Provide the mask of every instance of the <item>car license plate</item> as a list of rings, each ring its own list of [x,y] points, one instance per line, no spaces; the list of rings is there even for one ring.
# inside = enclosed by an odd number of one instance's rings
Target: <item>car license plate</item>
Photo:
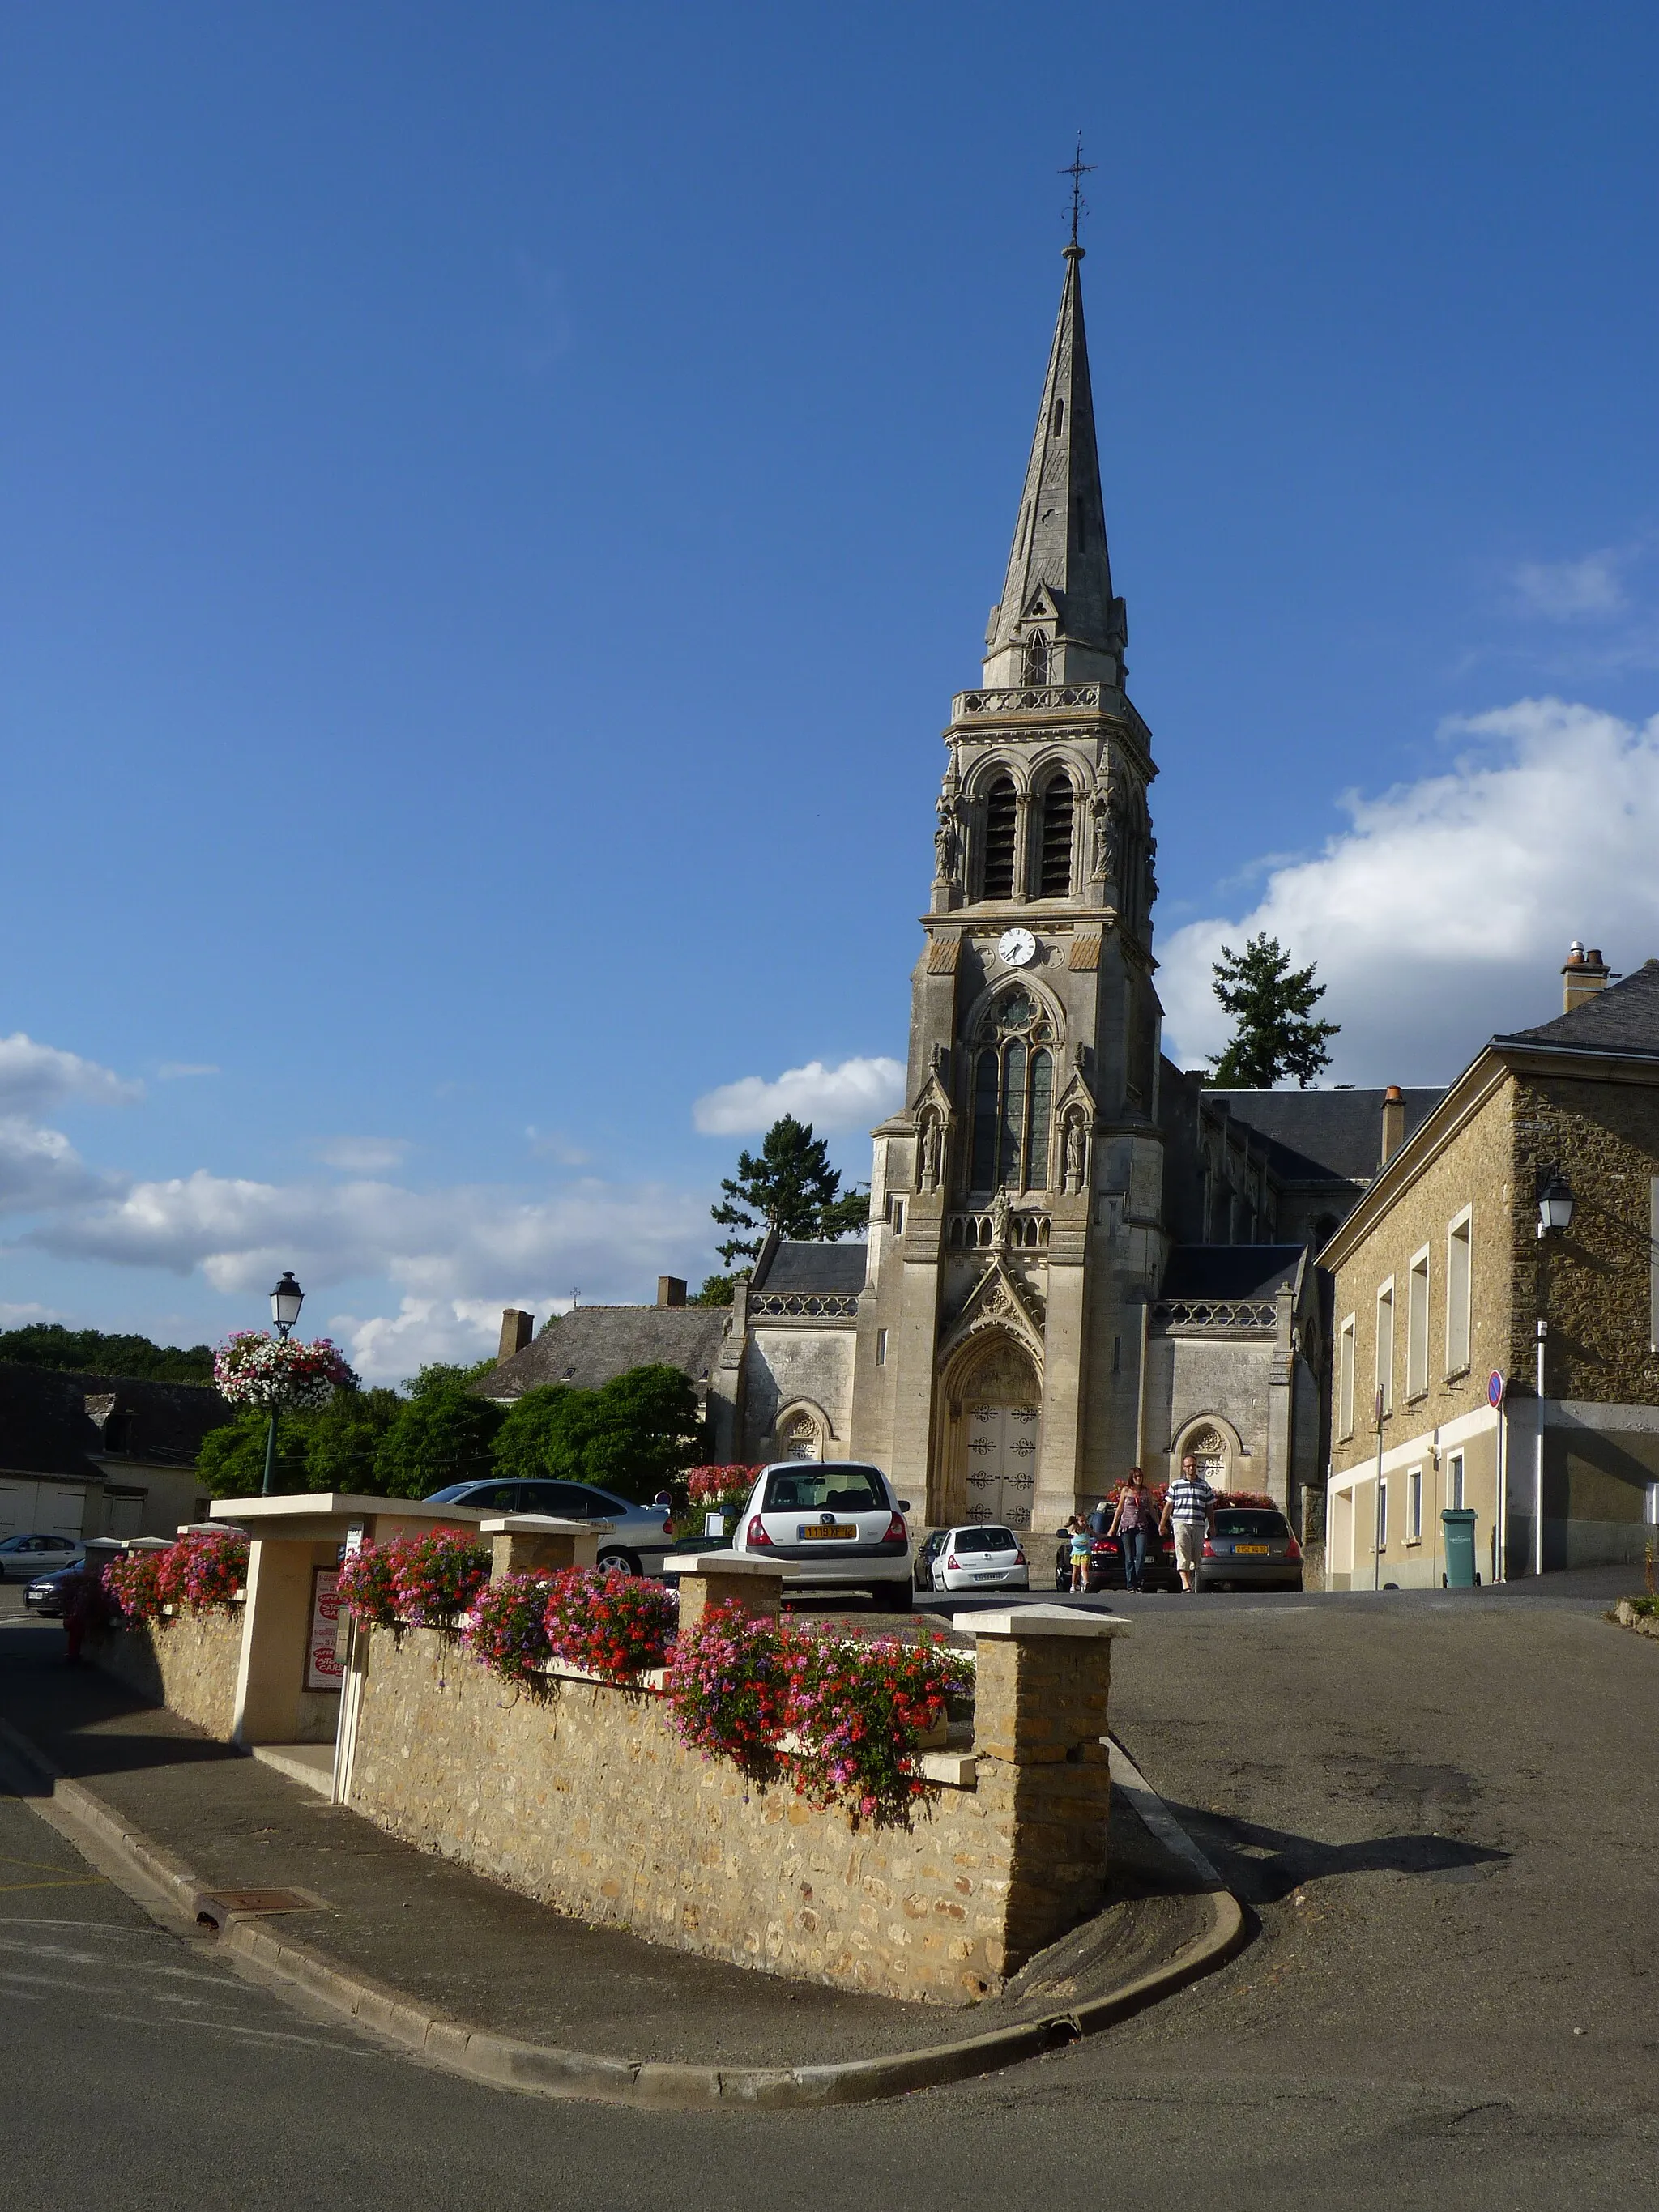
[[[976,1583],[992,1583],[1000,1580],[1000,1574],[986,1572],[975,1574],[971,1579]]]
[[[1270,1547],[1266,1544],[1250,1544],[1240,1543],[1233,1546],[1235,1555],[1267,1556],[1270,1553]]]
[[[858,1532],[855,1525],[848,1524],[829,1525],[815,1523],[800,1526],[799,1532],[799,1540],[806,1540],[854,1538]]]

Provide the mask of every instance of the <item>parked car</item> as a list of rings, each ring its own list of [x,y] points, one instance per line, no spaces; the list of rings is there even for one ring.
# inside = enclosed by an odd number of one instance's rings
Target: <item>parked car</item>
[[[1126,1587],[1122,1548],[1117,1538],[1091,1534],[1086,1588],[1090,1593]],[[1142,1587],[1149,1590],[1178,1591],[1182,1588],[1176,1564],[1173,1534],[1159,1535],[1155,1530],[1148,1536]],[[1070,1534],[1063,1530],[1055,1532],[1059,1539],[1055,1557],[1054,1585],[1058,1591],[1068,1591],[1071,1586]]]
[[[1003,1525],[987,1523],[961,1525],[939,1532],[942,1540],[931,1560],[931,1587],[939,1590],[953,1591],[982,1588],[1030,1589],[1028,1558],[1016,1533]]]
[[[1218,1504],[1212,1527],[1202,1552],[1197,1577],[1200,1590],[1264,1589],[1299,1590],[1304,1587],[1301,1549],[1283,1513],[1261,1506],[1237,1507]]]
[[[47,1618],[63,1617],[65,1603],[65,1587],[70,1579],[82,1572],[81,1564],[77,1563],[51,1571],[29,1582],[24,1591],[25,1613],[36,1613]]]
[[[866,1589],[879,1608],[904,1612],[913,1609],[913,1549],[906,1520],[909,1502],[897,1498],[885,1474],[870,1464],[840,1462],[786,1462],[763,1468],[738,1518],[732,1552],[789,1563],[791,1589]]]
[[[0,1580],[31,1579],[53,1569],[77,1565],[84,1557],[84,1549],[79,1539],[37,1533],[15,1534],[0,1540]]]
[[[943,1585],[936,1584],[933,1577],[934,1563],[951,1530],[939,1528],[923,1536],[916,1550],[913,1577],[915,1587],[919,1590],[928,1590]]]
[[[532,1513],[579,1520],[601,1520],[613,1524],[600,1540],[597,1564],[635,1574],[660,1575],[663,1559],[672,1540],[672,1524],[661,1508],[640,1505],[598,1487],[560,1480],[503,1480],[498,1479],[453,1484],[431,1493],[428,1501],[465,1505],[489,1515]]]

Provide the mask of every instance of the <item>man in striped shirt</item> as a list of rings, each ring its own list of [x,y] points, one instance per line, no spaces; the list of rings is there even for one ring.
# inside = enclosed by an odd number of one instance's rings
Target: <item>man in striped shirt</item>
[[[1209,1484],[1199,1474],[1195,1457],[1190,1455],[1183,1458],[1180,1477],[1168,1489],[1160,1524],[1161,1533],[1174,1529],[1176,1564],[1184,1591],[1190,1593],[1196,1590],[1198,1569],[1203,1545],[1209,1530],[1216,1498]]]

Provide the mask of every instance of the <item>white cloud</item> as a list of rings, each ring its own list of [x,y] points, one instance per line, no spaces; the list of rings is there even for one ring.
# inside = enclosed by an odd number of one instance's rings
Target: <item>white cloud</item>
[[[14,1303],[0,1301],[0,1329],[10,1329],[33,1324],[59,1322],[68,1318],[63,1311],[44,1306],[36,1302]]]
[[[21,1115],[0,1115],[0,1210],[16,1212],[68,1205],[109,1192],[112,1183],[90,1173],[66,1137]]]
[[[328,1139],[318,1146],[317,1158],[325,1164],[356,1174],[374,1174],[399,1167],[411,1148],[407,1140],[392,1139],[341,1137]]]
[[[1372,798],[1345,800],[1352,823],[1314,859],[1274,866],[1258,904],[1233,921],[1202,920],[1177,930],[1159,954],[1170,1055],[1194,1066],[1226,1042],[1227,1022],[1211,994],[1211,965],[1221,946],[1264,931],[1279,938],[1300,965],[1314,960],[1328,992],[1322,1011],[1343,1024],[1328,1080],[1426,1082],[1449,1079],[1493,1032],[1540,1022],[1561,1011],[1559,967],[1574,937],[1603,951],[1615,969],[1632,970],[1659,949],[1659,717],[1636,727],[1589,707],[1539,698],[1449,726],[1448,733],[1475,741],[1448,771]]]
[[[591,1162],[592,1155],[574,1144],[558,1131],[541,1131],[531,1124],[525,1132],[529,1150],[536,1156],[551,1158],[558,1164],[568,1166],[586,1165]]]
[[[20,1031],[0,1040],[0,1115],[34,1116],[48,1107],[75,1098],[105,1104],[125,1104],[143,1097],[143,1085],[122,1080],[109,1069],[71,1052],[40,1044]]]
[[[222,1071],[216,1064],[168,1062],[161,1065],[157,1071],[159,1079],[166,1081],[218,1075]]]
[[[1625,556],[1611,550],[1593,553],[1577,561],[1558,563],[1522,563],[1512,572],[1512,584],[1525,611],[1561,622],[1620,612],[1627,604],[1621,574]]]
[[[867,1128],[902,1104],[905,1068],[899,1060],[880,1056],[851,1058],[831,1068],[817,1060],[786,1072],[774,1081],[751,1075],[717,1088],[695,1101],[695,1127],[704,1134],[734,1134],[764,1131],[781,1115],[791,1115],[822,1131]]]

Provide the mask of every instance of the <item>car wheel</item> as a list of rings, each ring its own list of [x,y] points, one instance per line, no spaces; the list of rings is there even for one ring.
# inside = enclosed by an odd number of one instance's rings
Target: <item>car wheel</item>
[[[872,1594],[876,1609],[908,1613],[915,1609],[915,1594],[910,1582],[908,1578],[903,1583],[879,1585]]]
[[[629,1552],[613,1549],[599,1553],[597,1564],[600,1571],[613,1571],[629,1575],[639,1575],[641,1571],[640,1561]]]

